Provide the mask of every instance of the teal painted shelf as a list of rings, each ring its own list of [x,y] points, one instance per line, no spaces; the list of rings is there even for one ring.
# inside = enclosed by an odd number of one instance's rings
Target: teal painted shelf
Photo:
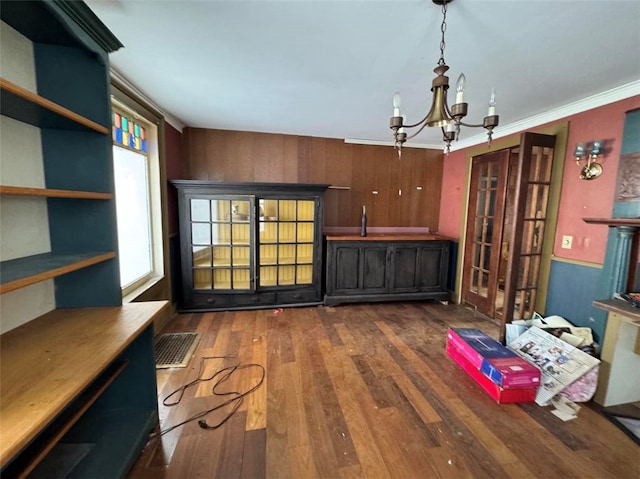
[[[93,265],[116,257],[116,252],[92,252],[90,253],[66,253],[62,254],[46,253],[0,262],[0,295],[18,289]]]
[[[0,78],[0,106],[2,115],[7,116],[19,121],[41,128],[64,129],[94,131],[105,135],[109,133],[109,129],[47,99],[39,95],[21,87],[3,78]]]

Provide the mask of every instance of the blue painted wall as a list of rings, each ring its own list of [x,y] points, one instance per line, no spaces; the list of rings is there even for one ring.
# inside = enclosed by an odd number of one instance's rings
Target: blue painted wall
[[[546,307],[544,316],[558,315],[563,317],[575,325],[588,327],[592,328],[596,341],[601,344],[606,324],[606,318],[595,316],[592,304],[593,299],[598,297],[597,291],[601,273],[601,268],[582,265],[554,260],[551,265],[551,272]]]

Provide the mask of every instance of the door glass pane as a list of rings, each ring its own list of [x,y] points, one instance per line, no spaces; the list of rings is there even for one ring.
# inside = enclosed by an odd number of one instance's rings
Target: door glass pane
[[[295,266],[278,266],[278,285],[291,285],[295,284]]]
[[[211,201],[211,208],[210,212],[212,221],[228,221],[229,216],[231,209],[229,200],[221,200],[215,199]]]
[[[295,259],[296,245],[292,244],[287,244],[283,245],[278,245],[278,264],[295,264]]]
[[[191,242],[195,245],[211,245],[211,231],[209,223],[192,223],[191,225],[192,235]]]
[[[533,166],[530,171],[529,181],[542,182],[550,182],[551,178],[553,160],[554,148],[535,146],[532,149],[532,154],[531,161]]]
[[[260,286],[275,286],[277,283],[277,268],[274,266],[270,266],[266,267],[260,267]]]
[[[192,249],[192,262],[193,266],[203,267],[207,266],[211,266],[211,249],[207,247],[198,246],[194,246]]]
[[[193,285],[194,289],[211,289],[212,285],[211,280],[211,269],[193,269]]]
[[[260,243],[275,243],[277,240],[277,223],[270,221],[265,221],[260,223]]]
[[[297,277],[296,284],[312,284],[312,275],[313,269],[311,265],[299,265],[296,267],[297,273]]]
[[[247,222],[246,224],[232,224],[232,244],[250,244],[250,226]]]
[[[295,242],[296,236],[296,223],[290,222],[281,222],[278,226],[278,241],[281,242],[291,242],[289,243]]]
[[[225,223],[215,223],[211,225],[212,231],[212,244],[217,245],[226,245],[230,244],[231,236],[231,228],[229,224]]]
[[[237,246],[232,248],[232,262],[233,266],[249,266],[250,262],[250,247],[239,247]]]
[[[213,269],[213,289],[219,290],[223,289],[227,290],[231,288],[231,270],[226,268],[224,269]]]
[[[277,263],[277,245],[260,245],[260,265],[272,265]]]
[[[191,199],[190,203],[191,205],[191,221],[203,221],[208,222],[210,221],[209,210],[209,200],[203,199]]]
[[[278,213],[278,220],[283,221],[289,221],[297,219],[296,214],[296,200],[279,200]]]
[[[313,259],[313,244],[299,244],[297,247],[297,264],[304,263],[312,263]]]
[[[250,273],[248,269],[233,269],[233,290],[246,289],[250,289]]]
[[[265,221],[272,221],[277,219],[277,215],[278,201],[269,199],[260,199],[259,203],[261,210],[261,214]]]
[[[314,227],[313,223],[297,223],[297,242],[313,242],[314,234]]]
[[[297,219],[300,221],[314,221],[314,208],[315,202],[308,200],[301,200],[297,202]]]
[[[231,247],[222,247],[218,246],[213,248],[213,264],[218,267],[225,266],[230,266],[231,262]]]

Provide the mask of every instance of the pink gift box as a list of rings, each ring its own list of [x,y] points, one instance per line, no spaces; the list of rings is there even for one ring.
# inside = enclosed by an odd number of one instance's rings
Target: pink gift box
[[[499,386],[473,366],[455,346],[452,342],[447,342],[446,350],[450,357],[487,393],[498,403],[508,403],[533,402],[536,396],[537,388],[528,388],[506,389]]]

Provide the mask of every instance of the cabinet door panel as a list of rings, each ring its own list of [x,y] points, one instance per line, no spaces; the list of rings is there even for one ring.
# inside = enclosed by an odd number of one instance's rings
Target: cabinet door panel
[[[413,291],[417,289],[417,277],[418,249],[415,245],[408,247],[395,247],[393,253],[393,283],[391,287],[393,291]]]
[[[441,290],[445,288],[446,277],[443,273],[447,271],[447,262],[448,258],[446,253],[447,249],[440,246],[436,248],[421,248],[418,261],[418,269],[419,273],[417,283],[419,290]]]
[[[337,247],[335,253],[336,266],[335,273],[334,283],[336,291],[358,289],[358,275],[352,273],[355,271],[359,271],[359,261],[360,251],[358,248],[348,247]]]
[[[376,290],[385,291],[387,288],[387,247],[379,248],[366,247],[362,249],[363,253],[363,264],[364,268],[362,278],[362,289],[369,291]]]

